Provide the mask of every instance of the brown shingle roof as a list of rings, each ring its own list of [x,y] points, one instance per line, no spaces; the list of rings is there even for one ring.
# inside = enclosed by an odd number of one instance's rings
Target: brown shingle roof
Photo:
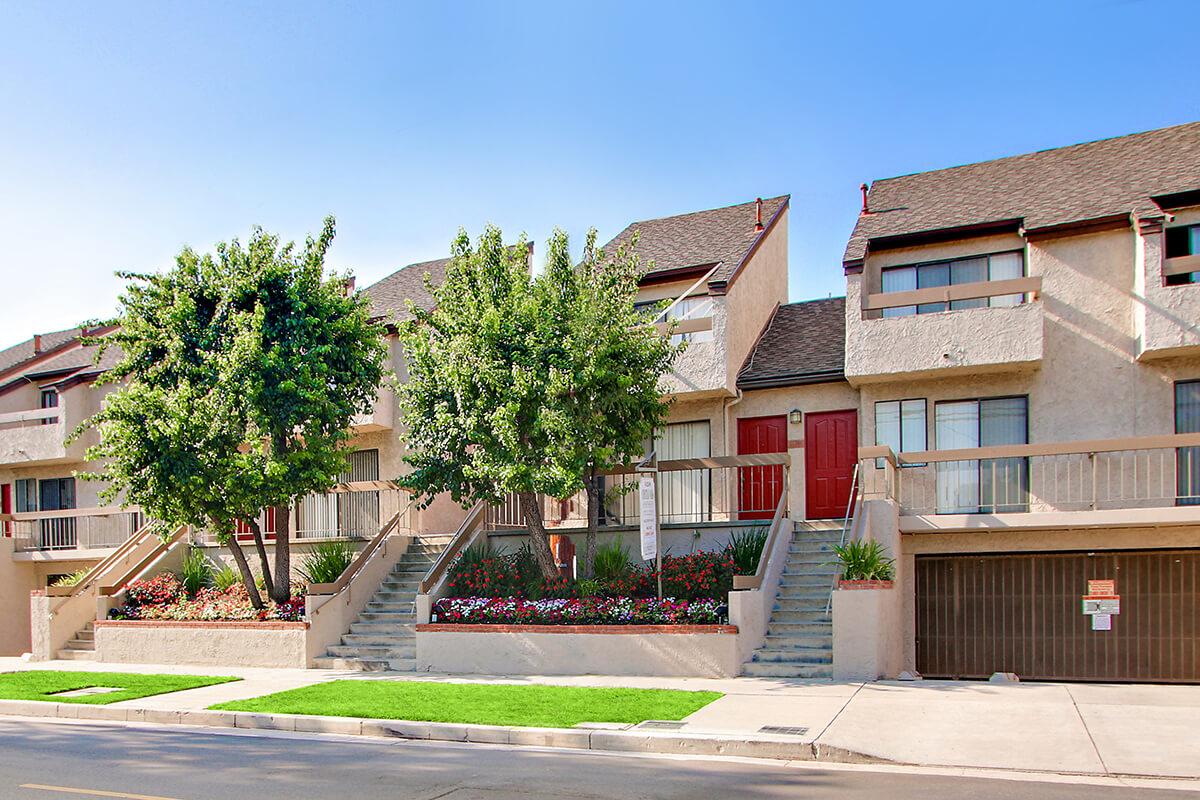
[[[765,388],[842,380],[844,375],[845,329],[845,297],[837,297],[789,304],[780,306],[747,358],[739,373],[737,386],[742,389]]]
[[[382,279],[364,290],[368,296],[372,316],[381,318],[386,317],[400,322],[412,318],[407,308],[406,300],[410,299],[420,308],[431,309],[433,304],[432,298],[426,288],[424,280],[427,273],[436,285],[444,280],[449,258],[411,264]]]
[[[684,268],[720,265],[709,282],[726,282],[749,253],[761,234],[755,231],[755,202],[750,202],[732,206],[631,223],[605,246],[606,253],[613,253],[618,246],[628,243],[636,231],[639,235],[637,251],[644,265],[653,259],[654,267],[647,273],[651,275]],[[787,205],[790,196],[785,195],[763,200],[763,222],[768,229],[778,213]]]
[[[1122,215],[1156,215],[1160,211],[1150,198],[1200,189],[1200,122],[968,165],[874,181],[869,194],[870,213],[860,215],[845,252],[844,261],[850,265],[864,258],[869,242],[884,238],[1014,220],[1030,231]]]
[[[32,338],[13,346],[0,350],[0,374],[40,357],[61,347],[68,344],[80,335],[80,328],[76,327],[64,330],[41,334],[41,349],[36,353],[34,349],[34,339]]]

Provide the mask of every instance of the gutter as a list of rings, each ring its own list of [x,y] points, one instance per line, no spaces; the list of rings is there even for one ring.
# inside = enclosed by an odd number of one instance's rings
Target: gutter
[[[838,369],[800,373],[789,373],[781,375],[747,379],[739,379],[735,385],[740,389],[752,390],[759,389],[775,388],[845,381],[845,376],[843,368]]]

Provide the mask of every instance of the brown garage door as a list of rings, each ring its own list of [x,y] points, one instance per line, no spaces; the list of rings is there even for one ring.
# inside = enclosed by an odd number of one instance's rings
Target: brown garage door
[[[917,669],[927,677],[984,678],[995,672],[1013,672],[1026,679],[1065,680],[1200,682],[1200,550],[916,557]],[[1111,579],[1120,598],[1120,614],[1112,617],[1111,630],[1092,630],[1091,619],[1081,613],[1081,597],[1087,592],[1087,581]]]

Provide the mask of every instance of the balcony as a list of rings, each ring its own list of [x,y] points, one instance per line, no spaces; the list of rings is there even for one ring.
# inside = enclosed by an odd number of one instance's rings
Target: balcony
[[[351,428],[355,433],[386,431],[392,430],[394,423],[395,395],[391,389],[382,386],[374,406],[369,413],[356,415],[352,421]]]
[[[14,539],[15,550],[21,560],[33,560],[35,553],[51,559],[84,558],[98,558],[121,545],[142,526],[142,514],[137,508],[101,507],[0,515],[0,525],[5,535]]]
[[[671,460],[659,462],[657,484],[658,519],[663,526],[689,526],[770,521],[781,497],[786,497],[790,456],[780,453]],[[605,474],[599,517],[600,528],[635,529],[640,522],[640,505],[637,489],[640,476],[632,467]],[[586,494],[581,492],[569,498],[559,499],[541,496],[539,502],[546,528],[552,532],[585,528],[588,520]],[[487,509],[486,527],[494,531],[525,531],[525,521],[515,495],[510,495],[504,504]]]
[[[1053,529],[1097,527],[1148,527],[1200,523],[1200,434],[1177,434],[1045,444],[999,446],[957,450],[938,450],[895,454],[886,445],[860,448],[860,472],[864,499],[891,499],[898,505],[903,533],[997,529]]]
[[[75,460],[75,448],[68,448],[63,442],[68,433],[64,419],[65,411],[62,407],[11,412],[0,414],[0,464],[15,465],[33,465]]]
[[[1145,296],[1144,321],[1140,328],[1138,358],[1144,360],[1169,357],[1200,355],[1200,295],[1200,283],[1165,284],[1170,277],[1200,272],[1200,254],[1162,260],[1161,274],[1148,268],[1145,280]]]
[[[847,298],[846,377],[853,384],[910,378],[985,372],[1018,371],[1034,368],[1043,359],[1043,331],[1044,309],[1038,297],[1041,287],[1040,276],[993,281],[985,281],[909,291],[870,294],[860,300],[862,313],[852,312],[854,297]],[[913,308],[933,304],[944,304],[1004,297],[1010,304],[919,314],[887,315],[888,310]]]

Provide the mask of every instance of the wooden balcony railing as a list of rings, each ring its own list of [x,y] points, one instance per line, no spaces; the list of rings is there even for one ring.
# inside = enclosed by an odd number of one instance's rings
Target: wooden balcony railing
[[[913,452],[894,454],[889,447],[864,447],[859,450],[865,498],[893,498],[905,514],[988,514],[1153,508],[1200,505],[1200,433]]]
[[[864,311],[871,311],[939,303],[1018,295],[1036,296],[1041,290],[1042,280],[1039,275],[1019,278],[991,281],[984,281],[904,291],[872,293],[865,298]]]

